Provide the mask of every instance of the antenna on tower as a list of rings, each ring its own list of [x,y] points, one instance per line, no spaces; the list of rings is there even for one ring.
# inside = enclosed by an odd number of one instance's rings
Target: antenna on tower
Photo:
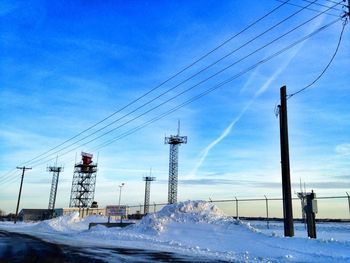
[[[150,194],[150,190],[151,182],[156,180],[156,177],[152,177],[152,168],[150,168],[150,176],[143,177],[143,179],[145,182],[145,191],[144,208],[144,213],[145,215],[149,213]],[[141,213],[141,208],[140,211]]]
[[[99,158],[99,153],[98,151],[97,157],[96,164],[98,164]]]
[[[178,132],[177,134],[179,137],[180,133],[180,119],[178,119]]]
[[[178,174],[178,146],[184,143],[186,144],[187,142],[187,136],[180,136],[180,119],[178,122],[178,134],[176,135],[172,135],[168,137],[165,137],[165,144],[170,144],[169,165],[169,172],[168,193],[168,204],[172,204],[177,202],[177,196]]]

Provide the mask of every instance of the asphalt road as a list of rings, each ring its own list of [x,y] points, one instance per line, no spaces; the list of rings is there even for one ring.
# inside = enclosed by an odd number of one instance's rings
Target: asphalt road
[[[89,262],[93,263],[108,262],[213,262],[213,260],[179,255],[173,253],[165,252],[150,251],[130,248],[105,248],[101,247],[89,248],[85,248],[52,243],[48,242],[32,236],[0,230],[0,262],[3,263],[32,263],[68,263],[72,262],[77,263]]]

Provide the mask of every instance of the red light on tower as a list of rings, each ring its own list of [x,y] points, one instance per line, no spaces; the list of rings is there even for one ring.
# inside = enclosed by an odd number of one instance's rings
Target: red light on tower
[[[88,165],[92,163],[92,159],[93,155],[88,153],[82,152],[81,154],[83,163],[84,165]]]

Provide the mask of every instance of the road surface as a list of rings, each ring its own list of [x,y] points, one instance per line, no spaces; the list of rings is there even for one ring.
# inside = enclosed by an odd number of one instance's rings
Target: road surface
[[[89,248],[70,246],[62,244],[51,243],[32,236],[0,230],[0,263],[21,263],[25,262],[32,263],[83,263],[87,262],[91,263],[114,262],[212,262],[213,260],[187,256],[166,252],[160,252],[129,248],[105,248],[101,247]]]

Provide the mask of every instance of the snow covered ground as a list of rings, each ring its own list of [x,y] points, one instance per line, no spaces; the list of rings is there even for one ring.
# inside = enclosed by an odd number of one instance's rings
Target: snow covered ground
[[[164,251],[191,256],[196,256],[208,259],[213,261],[220,260],[238,262],[350,262],[350,224],[344,223],[323,223],[317,225],[318,240],[307,239],[303,224],[296,224],[296,237],[290,238],[283,237],[283,224],[279,222],[270,222],[270,229],[266,228],[266,222],[259,221],[253,222],[244,222],[227,217],[212,203],[200,201],[187,201],[172,205],[165,206],[160,212],[148,215],[134,225],[123,228],[107,228],[99,225],[88,231],[88,223],[93,222],[106,222],[108,218],[92,216],[80,220],[77,213],[37,223],[19,223],[15,225],[11,223],[0,223],[0,229],[34,235],[48,241],[87,247],[121,247]]]

